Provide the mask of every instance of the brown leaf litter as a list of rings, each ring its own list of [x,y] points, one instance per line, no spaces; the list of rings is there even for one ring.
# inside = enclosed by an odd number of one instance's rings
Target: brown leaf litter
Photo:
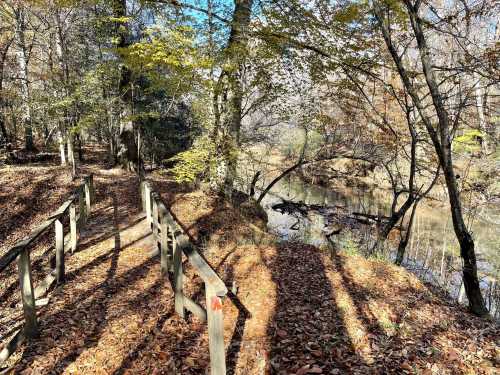
[[[230,294],[223,302],[228,374],[493,374],[499,363],[498,325],[472,316],[463,309],[434,294],[415,277],[399,267],[354,256],[331,255],[314,247],[296,243],[281,243],[264,231],[265,225],[261,215],[252,219],[255,210],[236,210],[230,205],[200,191],[193,191],[157,177],[155,182],[164,200],[218,273],[238,294]],[[96,170],[97,203],[79,252],[67,257],[68,281],[50,293],[50,304],[39,309],[40,337],[22,347],[10,360],[11,373],[37,374],[205,374],[209,366],[208,340],[205,325],[192,316],[183,321],[173,312],[173,295],[169,282],[160,276],[158,258],[151,254],[153,243],[138,208],[137,179],[130,175]],[[185,260],[186,294],[204,304],[202,281]],[[13,288],[6,300],[14,301],[19,292]]]

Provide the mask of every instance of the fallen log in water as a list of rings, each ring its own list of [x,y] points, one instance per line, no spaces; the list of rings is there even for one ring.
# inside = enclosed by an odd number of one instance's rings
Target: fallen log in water
[[[307,216],[308,212],[316,211],[322,214],[326,211],[335,209],[344,208],[343,206],[326,206],[314,204],[307,204],[302,201],[296,202],[282,199],[282,203],[278,203],[271,206],[273,210],[283,213],[286,213],[292,215],[297,213],[303,216]]]

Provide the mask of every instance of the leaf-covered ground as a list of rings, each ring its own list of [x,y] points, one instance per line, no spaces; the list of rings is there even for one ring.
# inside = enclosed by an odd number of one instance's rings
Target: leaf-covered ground
[[[416,278],[399,267],[358,257],[334,256],[310,246],[294,243],[280,243],[266,232],[262,212],[249,205],[238,211],[201,192],[182,188],[158,175],[154,180],[165,201],[213,266],[229,285],[236,284],[238,291],[224,300],[228,373],[242,374],[494,374],[499,362],[498,325],[473,317],[464,310],[432,292]],[[50,304],[39,309],[40,337],[21,348],[9,361],[7,372],[28,374],[206,374],[209,360],[206,326],[193,317],[183,321],[173,312],[173,297],[170,283],[160,276],[158,256],[152,255],[153,244],[138,207],[137,178],[117,171],[88,166],[96,173],[97,203],[78,252],[67,257],[68,281],[50,293]],[[2,282],[2,314],[9,327],[2,325],[2,341],[21,319],[14,269]],[[186,293],[203,304],[203,284],[186,262]],[[40,245],[40,264],[54,251]],[[29,217],[44,216],[35,207]],[[32,169],[33,178],[41,178],[37,169]],[[9,225],[2,216],[2,228]]]

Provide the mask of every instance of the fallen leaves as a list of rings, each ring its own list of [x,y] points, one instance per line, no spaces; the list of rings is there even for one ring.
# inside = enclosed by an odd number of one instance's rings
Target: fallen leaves
[[[313,374],[323,374],[323,370],[319,367],[315,365],[306,365],[302,367],[296,372],[296,375]]]
[[[200,191],[185,192],[168,184],[166,200],[174,203],[179,220],[189,226],[192,234],[203,238],[207,246],[206,258],[228,282],[238,281],[238,301],[252,313],[246,316],[226,299],[223,304],[228,367],[237,375],[277,374],[282,375],[335,374],[493,374],[498,363],[498,328],[478,319],[430,294],[423,284],[404,271],[389,265],[360,258],[339,256],[332,259],[314,247],[291,243],[261,246],[248,240],[252,234],[241,215],[229,206],[220,204]],[[25,349],[23,361],[19,362],[17,370],[36,373],[111,373],[120,368],[128,374],[204,374],[209,366],[208,342],[205,325],[193,320],[182,321],[174,314],[171,290],[159,276],[158,259],[149,259],[140,241],[114,255],[112,237],[110,242],[101,241],[69,258],[68,265],[74,272],[66,285],[57,291],[40,313],[43,337]],[[98,177],[103,198],[112,190],[121,198],[123,248],[132,239],[124,227],[134,218],[129,213],[136,209],[136,180],[114,173]],[[187,266],[185,292],[191,295],[202,292],[200,278]],[[89,235],[97,237],[109,230],[109,221],[96,221],[97,230]],[[102,203],[103,214],[109,203]]]

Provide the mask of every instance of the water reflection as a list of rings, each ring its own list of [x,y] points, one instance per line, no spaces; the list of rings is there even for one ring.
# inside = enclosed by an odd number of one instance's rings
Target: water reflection
[[[383,190],[370,191],[356,188],[329,189],[308,184],[295,178],[287,178],[278,183],[264,199],[263,204],[269,216],[269,228],[283,239],[300,241],[318,246],[335,246],[340,249],[349,249],[364,253],[370,248],[374,237],[374,226],[361,224],[352,217],[352,213],[356,212],[370,215],[385,216],[389,214],[392,197],[391,192]],[[459,248],[452,226],[449,211],[445,205],[437,201],[427,200],[419,205],[403,265],[424,279],[445,288],[453,297],[463,301],[465,297],[461,285]],[[499,288],[496,284],[500,267],[499,243],[500,213],[498,208],[482,208],[480,218],[477,212],[469,211],[468,220],[475,242],[482,288],[491,312],[498,316],[500,311],[494,307],[498,305]],[[284,199],[307,204],[324,206],[325,209],[312,211],[306,216],[286,214],[275,211],[271,207]],[[394,258],[398,238],[393,238],[388,247],[387,257]],[[327,239],[326,234],[339,225],[344,227],[340,234]]]

